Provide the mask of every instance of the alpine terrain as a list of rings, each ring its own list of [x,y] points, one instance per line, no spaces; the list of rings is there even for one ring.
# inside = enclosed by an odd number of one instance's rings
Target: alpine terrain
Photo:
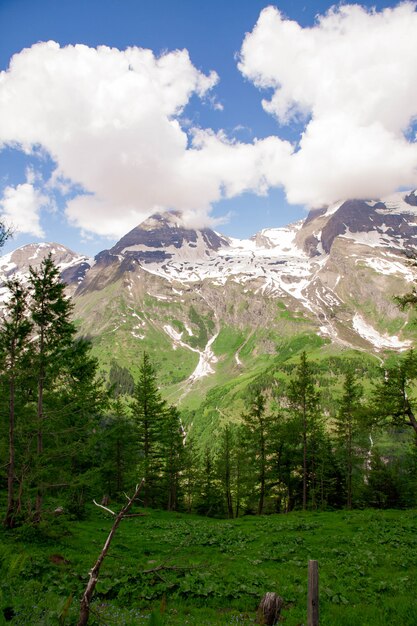
[[[61,269],[75,304],[74,314],[82,334],[90,337],[104,370],[115,360],[135,373],[141,354],[145,349],[158,364],[164,394],[171,401],[181,401],[184,406],[195,406],[210,388],[229,384],[244,385],[261,372],[283,351],[290,356],[306,346],[330,353],[352,349],[378,354],[388,350],[403,351],[410,347],[415,334],[408,315],[400,311],[393,297],[409,291],[417,273],[409,259],[417,243],[417,196],[415,192],[400,193],[380,201],[350,200],[310,212],[304,220],[286,227],[265,229],[246,241],[226,237],[208,228],[197,230],[185,228],[179,212],[157,213],[129,232],[110,249],[100,252],[93,260],[76,254],[59,244],[28,245],[0,258],[2,281],[16,274],[25,276],[30,265],[36,266],[49,252]]]

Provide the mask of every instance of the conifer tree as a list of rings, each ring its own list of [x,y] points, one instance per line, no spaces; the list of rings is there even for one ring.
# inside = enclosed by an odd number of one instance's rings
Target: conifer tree
[[[136,433],[132,419],[127,414],[126,406],[125,406],[120,395],[112,399],[108,413],[101,419],[100,434],[97,444],[100,461],[100,471],[103,481],[104,492],[110,496],[120,495],[127,490],[130,476],[135,481],[136,469],[131,461],[137,457],[137,448]]]
[[[196,509],[199,514],[209,516],[222,516],[224,513],[223,501],[221,496],[220,483],[216,470],[216,465],[213,451],[207,446],[204,451],[202,462],[200,466],[200,474],[198,483],[199,487],[197,497]]]
[[[6,283],[10,296],[6,304],[0,328],[0,361],[3,381],[7,390],[8,406],[9,436],[8,440],[9,458],[7,472],[7,509],[4,523],[6,527],[12,528],[14,524],[15,510],[14,486],[15,480],[15,431],[16,409],[16,389],[23,376],[30,348],[29,339],[32,326],[27,314],[27,291],[18,279]]]
[[[234,484],[236,478],[235,473],[236,471],[234,462],[235,458],[235,433],[233,428],[230,424],[226,424],[222,429],[220,433],[220,443],[218,459],[218,471],[223,486],[224,498],[226,502],[227,512],[229,519],[234,517],[233,495],[232,495]]]
[[[264,509],[267,485],[268,467],[268,451],[270,443],[271,429],[271,417],[266,412],[266,402],[265,397],[259,389],[256,389],[251,400],[249,411],[243,415],[243,422],[247,437],[247,448],[255,473],[257,482],[256,486],[259,493],[257,511],[259,515],[263,513]]]
[[[182,481],[185,503],[185,508],[188,513],[191,513],[195,505],[198,495],[199,462],[198,459],[196,443],[190,434],[187,434],[184,441],[183,456],[183,462]]]
[[[184,435],[181,422],[180,415],[176,407],[170,406],[166,411],[163,418],[162,427],[162,465],[163,489],[165,493],[166,501],[165,503],[167,510],[172,511],[177,510],[181,495],[180,490],[181,486],[180,481],[182,471],[184,468]]]
[[[133,394],[135,386],[133,377],[127,368],[119,366],[116,361],[112,361],[109,373],[109,378],[108,385],[113,396],[117,397],[121,395],[127,395],[131,396]]]
[[[167,408],[166,402],[162,398],[157,386],[156,372],[148,354],[144,351],[139,371],[139,377],[136,386],[131,406],[133,419],[137,428],[138,444],[140,459],[139,463],[140,473],[145,479],[144,489],[143,493],[145,506],[149,506],[157,502],[157,492],[161,490],[160,479],[162,468],[161,454],[163,431],[163,424]]]
[[[401,358],[396,365],[388,367],[382,372],[383,378],[381,382],[377,386],[374,395],[374,408],[376,416],[383,419],[389,417],[395,425],[407,425],[413,428],[415,435],[417,435],[417,419],[413,399],[413,392],[417,379],[417,357],[413,350],[410,350],[405,357]]]
[[[34,337],[32,342],[34,351],[33,368],[36,379],[37,409],[36,413],[37,417],[37,454],[38,462],[41,468],[44,449],[44,395],[48,388],[52,387],[65,361],[65,353],[71,345],[76,332],[74,324],[70,320],[72,306],[69,300],[65,295],[65,284],[60,281],[58,269],[49,254],[42,262],[39,269],[30,268],[29,290],[31,297],[31,317],[34,328]],[[41,515],[43,492],[41,481],[38,476],[38,484],[35,511],[35,518],[39,520]]]
[[[236,492],[235,499],[235,511],[234,515],[236,518],[240,515],[247,488],[249,475],[248,475],[251,470],[247,460],[245,447],[246,441],[244,424],[240,424],[235,430],[234,437],[235,441],[234,452],[232,459],[235,469],[235,488]]]
[[[353,370],[349,369],[346,373],[343,388],[343,395],[340,404],[338,415],[335,421],[337,438],[339,453],[343,462],[343,472],[346,478],[346,504],[348,509],[352,508],[352,499],[353,485],[352,480],[356,457],[355,450],[355,446],[360,429],[361,406],[360,403],[363,392],[362,387],[357,383]]]
[[[91,354],[91,343],[81,337],[73,341],[66,351],[52,389],[48,391],[47,403],[48,427],[45,431],[46,443],[44,454],[44,465],[48,473],[54,472],[58,483],[66,484],[66,496],[67,504],[75,515],[83,515],[87,493],[95,482],[96,469],[95,450],[97,437],[101,436],[100,427],[100,415],[107,406],[107,396],[103,388],[103,381],[98,376],[98,362]]]
[[[303,352],[293,380],[291,381],[288,396],[292,412],[299,425],[302,441],[303,460],[302,465],[303,488],[302,491],[302,509],[306,511],[307,505],[309,470],[309,464],[313,459],[313,442],[318,424],[318,408],[319,396],[316,389],[311,366],[307,360],[306,353]]]

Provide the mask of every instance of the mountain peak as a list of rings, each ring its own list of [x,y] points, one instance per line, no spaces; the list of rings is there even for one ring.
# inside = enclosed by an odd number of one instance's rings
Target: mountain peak
[[[160,230],[161,228],[184,229],[185,227],[184,221],[181,212],[176,210],[169,210],[171,211],[157,212],[138,225],[141,230],[148,231]]]
[[[9,279],[16,275],[24,278],[28,274],[30,266],[37,269],[50,253],[54,262],[57,266],[60,272],[61,279],[70,287],[76,288],[83,279],[86,273],[91,266],[91,261],[88,257],[80,255],[71,250],[64,245],[52,242],[43,242],[39,243],[33,243],[22,246],[10,253],[0,257],[0,276],[2,281]]]
[[[209,228],[195,229],[187,227],[184,222],[181,212],[177,211],[156,212],[124,236],[108,251],[104,251],[96,257],[99,262],[109,255],[133,259],[143,263],[162,262],[174,259],[207,257],[216,252],[221,248],[229,246],[228,240]]]

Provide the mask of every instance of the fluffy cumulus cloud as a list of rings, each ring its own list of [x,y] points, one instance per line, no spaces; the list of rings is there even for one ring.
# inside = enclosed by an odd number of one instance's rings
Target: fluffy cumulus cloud
[[[317,206],[346,197],[381,196],[403,186],[417,186],[417,139],[408,132],[417,119],[417,15],[415,2],[405,2],[396,7],[378,12],[355,5],[344,5],[333,8],[312,27],[304,28],[284,17],[276,8],[268,7],[261,14],[253,31],[246,36],[242,47],[239,67],[242,73],[259,88],[272,90],[272,98],[263,100],[264,109],[276,117],[280,124],[288,124],[294,120],[304,122],[304,131],[295,152],[290,156],[280,179],[291,202]]]
[[[0,211],[2,218],[12,231],[23,232],[39,237],[44,237],[44,232],[40,223],[40,212],[42,208],[49,205],[49,199],[45,196],[30,182],[28,177],[28,182],[23,183],[16,186],[8,186],[4,189],[3,196],[0,200]]]
[[[409,2],[378,12],[355,5],[342,5],[332,9],[309,28],[303,28],[271,6],[262,11],[252,32],[244,38],[238,69],[261,90],[267,89],[271,98],[263,100],[264,110],[277,118],[277,135],[246,144],[207,129],[190,129],[183,111],[193,97],[201,98],[216,106],[214,89],[218,79],[217,73],[202,74],[192,63],[186,50],[178,50],[156,57],[152,51],[134,47],[123,51],[103,46],[95,49],[82,45],[61,47],[55,42],[39,43],[13,56],[8,70],[0,73],[0,147],[10,145],[30,153],[45,150],[57,165],[42,193],[40,182],[32,179],[5,190],[0,209],[20,230],[41,236],[40,209],[55,189],[65,196],[67,220],[87,233],[118,237],[157,210],[182,209],[187,223],[196,227],[208,222],[212,204],[222,198],[232,198],[246,191],[265,194],[271,186],[284,186],[289,202],[318,206],[348,197],[380,197],[402,186],[417,187],[417,145],[415,135],[417,116],[417,4]],[[296,146],[279,137],[281,128],[295,120],[304,129]]]
[[[39,145],[51,155],[58,165],[48,185],[62,189],[62,181],[68,186],[68,179],[86,191],[68,200],[66,211],[70,222],[86,231],[109,236],[121,235],[156,210],[173,208],[183,210],[188,221],[207,221],[211,203],[226,195],[233,195],[249,189],[261,192],[265,187],[264,161],[268,161],[271,141],[284,147],[287,143],[272,139],[250,147],[237,143],[230,143],[221,135],[200,131],[190,138],[181,125],[181,113],[193,95],[213,99],[210,91],[219,79],[214,72],[205,75],[194,67],[186,50],[170,52],[158,58],[149,50],[133,48],[122,51],[105,47],[94,49],[81,45],[62,47],[53,42],[37,44],[13,57],[8,71],[0,73],[0,142],[19,146],[28,153]]]

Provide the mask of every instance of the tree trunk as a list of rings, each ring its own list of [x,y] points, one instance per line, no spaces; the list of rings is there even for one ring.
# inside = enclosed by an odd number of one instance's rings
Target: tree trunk
[[[416,435],[417,435],[417,421],[413,411],[409,405],[407,408],[407,415],[410,421],[410,423],[414,430]]]
[[[306,418],[304,414],[303,423],[303,510],[305,511],[307,507],[307,429]]]
[[[15,462],[14,430],[15,422],[15,381],[12,375],[9,386],[9,457],[7,481],[7,509],[4,524],[7,528],[13,528],[14,524],[15,505],[14,498],[14,484]]]
[[[38,394],[37,417],[38,421],[37,442],[37,452],[39,465],[41,465],[41,458],[43,451],[43,370],[40,375],[38,386]],[[38,522],[41,520],[42,511],[43,491],[38,477],[37,481],[38,483],[35,508],[35,521]]]
[[[260,461],[261,465],[260,470],[260,494],[258,508],[258,515],[261,515],[263,513],[264,505],[265,494],[266,470],[266,463],[265,440],[264,434],[265,433],[261,432],[261,441],[260,454],[261,458]]]

